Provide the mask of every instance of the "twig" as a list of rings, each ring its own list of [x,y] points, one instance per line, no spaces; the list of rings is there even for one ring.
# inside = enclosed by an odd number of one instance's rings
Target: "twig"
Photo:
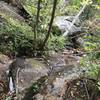
[[[87,97],[88,100],[90,100],[90,97],[88,91],[86,84],[86,82],[87,81],[83,80],[84,86],[86,91]]]
[[[16,76],[16,96],[18,100],[19,100],[19,91],[18,87],[19,79],[18,81],[19,77],[19,74],[20,68],[18,68]]]

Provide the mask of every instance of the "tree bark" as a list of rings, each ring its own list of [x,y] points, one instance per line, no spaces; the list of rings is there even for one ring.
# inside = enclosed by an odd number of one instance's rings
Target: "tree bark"
[[[45,45],[49,38],[52,26],[55,14],[57,4],[57,0],[54,0],[52,12],[51,18],[48,30],[47,34],[42,46],[42,50],[44,50]]]
[[[38,0],[37,10],[36,23],[34,27],[34,37],[36,40],[36,33],[38,25],[40,12],[41,6],[40,8],[41,0]]]

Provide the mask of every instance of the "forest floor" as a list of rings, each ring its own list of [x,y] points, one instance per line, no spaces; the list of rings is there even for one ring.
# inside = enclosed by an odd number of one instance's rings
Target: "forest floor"
[[[80,59],[82,58],[83,54],[81,51],[71,50],[64,50],[61,52],[57,52],[59,53],[54,52],[50,53],[51,54],[47,57],[43,58],[48,66],[48,71],[47,75],[44,76],[39,78],[32,86],[33,86],[32,89],[27,89],[22,93],[25,93],[23,99],[17,99],[20,100],[100,100],[100,94],[98,90],[97,91],[96,82],[97,81],[84,77],[84,71],[88,70],[87,69],[80,66]],[[0,65],[0,96],[1,96],[0,100],[9,100],[7,99],[3,99],[5,95],[9,95],[8,94],[4,88],[5,88],[4,84],[6,79],[5,79],[1,76],[5,76],[5,73],[2,73],[9,67],[3,67],[10,63],[13,61],[6,56],[4,54],[2,58],[2,54],[1,56]],[[34,58],[38,61],[40,61],[40,58]],[[43,71],[44,71],[44,69],[40,70]],[[30,80],[28,79],[28,81],[32,81]],[[30,74],[29,74],[29,75],[33,76]],[[25,84],[27,83],[26,81]],[[2,59],[3,57],[3,61]],[[27,77],[26,75],[25,77]]]

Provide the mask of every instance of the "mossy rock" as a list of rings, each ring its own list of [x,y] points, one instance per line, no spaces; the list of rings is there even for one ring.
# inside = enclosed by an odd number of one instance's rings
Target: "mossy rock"
[[[24,69],[20,70],[19,75],[19,84],[18,85],[20,93],[24,94],[23,93],[24,90],[24,93],[26,89],[27,89],[39,79],[42,77],[47,75],[49,70],[48,69],[47,65],[42,61],[38,60],[34,58],[28,58],[27,60],[26,58],[25,65]]]

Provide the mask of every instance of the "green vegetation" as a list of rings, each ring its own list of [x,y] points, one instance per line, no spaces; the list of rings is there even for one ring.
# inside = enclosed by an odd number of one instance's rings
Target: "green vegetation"
[[[95,79],[97,84],[96,85],[100,91],[100,0],[70,0],[66,3],[65,1],[63,4],[63,0],[18,0],[18,2],[17,6],[13,5],[10,1],[12,8],[6,9],[6,7],[2,10],[0,7],[0,52],[5,54],[9,56],[9,57],[24,56],[31,57],[41,55],[45,53],[45,51],[51,51],[49,50],[56,51],[56,52],[64,49],[68,42],[68,36],[64,37],[62,32],[58,27],[54,26],[53,25],[54,18],[56,18],[56,16],[76,16],[76,22],[77,20],[77,16],[81,21],[81,25],[84,30],[85,30],[84,35],[82,38],[84,41],[84,45],[80,49],[84,52],[85,56],[81,61],[81,65],[85,67],[90,70],[86,73],[86,76],[90,78]],[[37,85],[32,86],[34,92],[37,92],[39,89]],[[72,22],[73,26],[75,23],[75,18]],[[14,11],[13,8],[17,8]],[[25,11],[22,10],[23,7]],[[16,3],[17,0],[15,0]],[[78,37],[80,36],[75,36]]]

